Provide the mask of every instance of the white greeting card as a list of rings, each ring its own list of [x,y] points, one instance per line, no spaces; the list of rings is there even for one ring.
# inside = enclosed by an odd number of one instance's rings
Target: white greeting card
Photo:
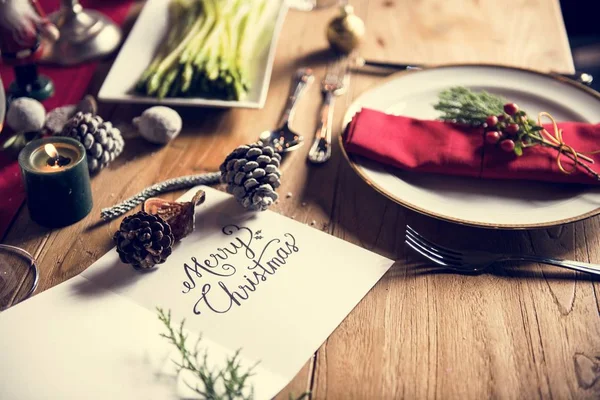
[[[270,399],[287,384],[350,311],[391,266],[392,261],[273,212],[252,213],[244,211],[231,196],[210,188],[201,188],[207,192],[207,201],[196,209],[196,230],[176,245],[168,260],[150,272],[141,273],[121,263],[115,251],[111,251],[80,275],[0,314],[0,352],[4,371],[0,376],[0,398],[37,399],[42,398],[85,399],[174,399],[192,396],[183,383],[184,377],[174,375],[171,359],[176,359],[176,353],[159,334],[165,328],[157,319],[156,306],[171,311],[175,323],[185,318],[188,331],[202,334],[202,346],[207,349],[211,363],[218,364],[239,348],[245,366],[257,364],[251,382],[257,399]],[[181,200],[191,199],[197,188],[187,193]]]

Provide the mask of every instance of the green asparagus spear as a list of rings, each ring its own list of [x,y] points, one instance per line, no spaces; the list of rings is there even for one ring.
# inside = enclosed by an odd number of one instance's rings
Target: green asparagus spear
[[[248,91],[257,54],[261,54],[264,46],[269,41],[275,15],[281,5],[280,0],[171,0],[169,7],[169,19],[171,28],[151,63],[142,74],[136,86],[136,90],[144,94],[157,97],[192,96],[212,97],[230,99],[242,99]]]

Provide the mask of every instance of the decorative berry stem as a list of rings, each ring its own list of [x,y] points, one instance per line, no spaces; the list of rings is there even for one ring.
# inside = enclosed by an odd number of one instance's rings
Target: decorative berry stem
[[[592,160],[587,157],[578,153],[578,155],[576,158],[571,152],[564,152],[564,150],[561,150],[561,146],[554,144],[543,139],[534,139],[541,145],[553,148],[559,153],[564,155],[586,170],[589,174],[593,176],[600,181],[600,174],[595,171],[585,163],[579,159],[583,157],[588,160]],[[568,171],[564,173],[570,174],[571,172]]]
[[[518,156],[522,156],[524,148],[540,145],[552,148],[557,151],[557,164],[562,173],[569,174],[574,172],[578,164],[599,181],[600,175],[587,164],[593,164],[594,160],[575,150],[562,139],[562,132],[552,116],[545,112],[539,113],[537,122],[529,118],[526,113],[516,103],[507,103],[502,97],[493,95],[486,92],[475,92],[463,87],[454,87],[440,93],[438,103],[434,105],[435,109],[442,112],[440,119],[444,121],[466,124],[477,127],[485,127],[485,139],[488,144],[498,146],[504,151],[513,152]],[[576,164],[570,169],[565,169],[562,164],[562,156],[566,156]],[[542,118],[548,118],[552,124],[554,132],[550,133],[542,125]]]

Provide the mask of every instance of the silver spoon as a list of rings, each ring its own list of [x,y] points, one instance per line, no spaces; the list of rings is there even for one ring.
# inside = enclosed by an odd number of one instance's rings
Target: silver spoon
[[[302,94],[308,86],[314,79],[311,68],[301,68],[296,71],[294,78],[293,90],[289,96],[287,104],[276,130],[262,132],[259,137],[259,142],[265,146],[270,146],[274,148],[276,152],[281,153],[289,152],[295,150],[301,146],[304,140],[302,136],[292,131],[289,126],[293,118],[296,105]]]

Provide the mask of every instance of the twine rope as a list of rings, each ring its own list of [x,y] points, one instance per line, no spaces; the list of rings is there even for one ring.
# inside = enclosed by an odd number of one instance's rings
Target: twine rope
[[[214,172],[201,174],[185,176],[171,179],[158,183],[147,188],[135,195],[114,206],[102,209],[100,215],[102,220],[109,221],[118,217],[128,212],[149,198],[156,196],[160,194],[176,190],[188,188],[200,185],[212,185],[220,183],[221,172]]]
[[[538,125],[543,127],[542,120],[543,118],[547,118],[551,123],[553,132],[552,133],[545,129],[541,129],[542,141],[546,144],[555,147],[558,151],[556,160],[559,170],[566,174],[571,174],[577,170],[577,164],[582,165],[587,170],[598,178],[598,174],[580,160],[586,161],[587,163],[594,164],[594,160],[587,156],[586,154],[591,155],[600,153],[600,150],[587,153],[582,153],[577,151],[571,146],[564,141],[562,129],[558,128],[557,122],[555,120],[549,113],[545,112],[538,113]],[[562,163],[563,157],[564,155],[574,161],[573,165],[569,168],[565,168]]]

